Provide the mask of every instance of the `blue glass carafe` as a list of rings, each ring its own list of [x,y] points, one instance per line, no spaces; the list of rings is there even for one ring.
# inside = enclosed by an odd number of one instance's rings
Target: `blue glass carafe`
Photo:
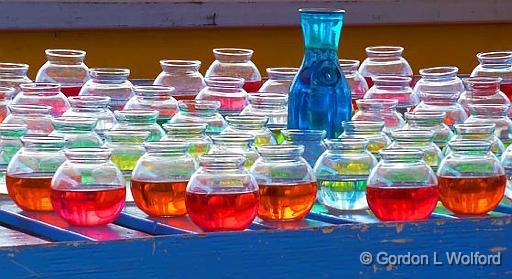
[[[352,113],[350,90],[338,62],[338,46],[345,12],[341,10],[325,9],[300,9],[300,16],[304,39],[305,53],[301,67],[290,88],[288,111],[288,128],[306,130],[325,130],[328,138],[337,138],[342,132],[341,122],[350,120]]]

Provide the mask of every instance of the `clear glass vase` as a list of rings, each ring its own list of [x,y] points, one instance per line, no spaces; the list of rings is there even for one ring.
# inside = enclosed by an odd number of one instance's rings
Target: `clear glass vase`
[[[467,215],[482,215],[487,213],[495,208],[503,198],[506,186],[506,181],[505,172],[497,157],[490,152],[490,147],[491,143],[487,141],[469,140],[450,141],[449,146],[452,152],[445,157],[441,164],[437,173],[439,182],[439,199],[447,209],[456,214]]]
[[[132,171],[135,167],[138,160],[145,152],[144,144],[149,136],[149,132],[145,131],[122,130],[116,131],[111,131],[105,132],[106,140],[105,145],[103,146],[112,150],[112,154],[111,161],[121,170],[125,177],[127,183],[130,181]]]
[[[510,200],[512,200],[512,146],[511,144],[506,150],[501,156],[501,157],[500,161],[504,169],[507,180],[507,183],[505,191],[505,196]]]
[[[471,74],[471,77],[498,77],[502,79],[500,89],[509,99],[512,98],[512,51],[493,51],[489,52],[481,52],[476,55],[479,62],[478,66],[474,68]]]
[[[96,226],[108,224],[114,221],[124,207],[126,194],[125,181],[121,172],[111,160],[111,150],[104,148],[81,148],[77,149],[68,149],[64,151],[67,160],[58,168],[51,182],[51,202],[56,213],[70,224],[77,226]]]
[[[291,86],[289,97],[288,116],[288,129],[313,130],[325,130],[327,138],[337,138],[342,132],[341,123],[350,119],[352,113],[351,96],[350,89],[338,61],[338,47],[345,11],[333,9],[300,9],[300,16],[304,39],[304,47],[305,51],[303,61],[298,74]]]
[[[433,143],[434,132],[430,130],[423,130],[419,129],[409,130],[402,129],[400,130],[396,130],[391,133],[391,136],[394,142],[388,147],[398,149],[398,148],[411,149],[417,149],[423,151],[423,160],[431,167],[434,172],[437,171],[439,165],[444,156],[443,152],[441,150],[437,145]]]
[[[200,91],[195,100],[203,100],[216,101],[220,102],[219,112],[222,116],[233,115],[238,115],[246,106],[248,102],[247,93],[242,87],[244,83],[242,78],[226,77],[214,76],[216,77],[208,77],[205,79],[207,86]]]
[[[133,84],[128,79],[130,73],[130,69],[110,68],[92,68],[90,72],[91,79],[87,82],[84,85],[80,91],[79,95],[84,96],[106,96],[110,97],[109,109],[113,111],[116,110],[122,110],[130,98],[134,96],[134,91]]]
[[[329,209],[340,210],[362,210],[368,208],[366,197],[366,182],[371,171],[377,163],[377,159],[367,150],[369,139],[352,137],[353,138],[330,139],[325,141],[327,149],[320,157],[316,163],[314,169],[319,189],[319,201]]]
[[[54,83],[60,84],[62,92],[67,96],[74,96],[78,95],[82,87],[89,79],[89,68],[84,63],[86,52],[82,50],[60,49],[47,49],[45,52],[48,61],[38,70],[35,81],[37,82]]]
[[[282,143],[283,139],[281,132],[287,125],[287,111],[288,95],[277,93],[253,93],[248,96],[249,104],[240,114],[241,115],[267,116],[269,119],[267,126],[273,133],[278,143]]]
[[[117,121],[117,124],[113,126],[112,130],[133,130],[146,131],[150,132],[149,139],[148,137],[147,141],[158,141],[165,135],[165,131],[157,124],[158,115],[159,115],[158,111],[152,110],[122,110],[120,111],[114,111],[115,116]]]
[[[207,124],[197,123],[171,123],[162,125],[167,134],[160,141],[186,141],[189,145],[188,152],[192,157],[197,159],[200,155],[207,154],[212,146],[212,142],[210,138],[206,135]]]
[[[323,141],[326,136],[326,132],[322,130],[303,130],[287,129],[282,131],[284,139],[283,144],[301,145],[304,146],[304,150],[301,156],[308,162],[311,167],[313,167],[318,159],[325,151],[326,147]]]
[[[228,126],[221,134],[249,134],[255,136],[254,146],[257,147],[264,145],[271,145],[278,144],[273,134],[267,126],[269,118],[265,116],[239,115],[241,116],[227,116],[226,119]]]
[[[466,140],[476,140],[489,141],[491,144],[491,150],[498,158],[504,153],[506,148],[500,139],[494,134],[496,126],[494,123],[468,123],[464,124],[457,124],[454,126],[457,134],[453,137],[451,141]],[[449,154],[451,151],[449,147],[447,147],[444,154]]]
[[[13,124],[1,123],[0,126],[0,169],[5,172],[6,167],[13,157],[22,146],[21,137],[26,135],[28,129],[27,125],[23,124]]]
[[[179,142],[175,141],[163,141],[161,142],[151,142],[145,143],[146,152],[138,161],[132,173],[130,182],[132,195],[137,206],[148,215],[161,217],[166,216],[180,216],[186,214],[185,199],[185,194],[186,188],[191,176],[198,168],[197,162],[188,154],[188,143],[183,141]]]
[[[404,48],[399,46],[372,46],[365,49],[367,57],[361,64],[359,71],[365,78],[369,86],[373,86],[373,77],[384,75],[391,75],[408,77],[412,77],[413,72],[409,64],[406,59],[402,57]]]
[[[288,95],[290,91],[290,87],[293,81],[299,70],[298,68],[282,67],[277,67],[273,68],[268,68],[266,69],[268,80],[260,87],[259,92],[267,92],[283,94]]]
[[[192,175],[186,189],[185,203],[188,214],[191,220],[205,232],[216,231],[238,231],[247,229],[256,217],[259,205],[259,190],[258,185],[254,177],[243,167],[244,159],[242,155],[211,154],[201,156],[199,160],[200,168]]]
[[[15,93],[12,98],[21,90],[20,85],[24,83],[32,83],[32,79],[28,78],[27,73],[30,65],[18,63],[0,63],[0,86],[5,87],[11,87],[15,89]]]
[[[468,113],[470,113],[470,108],[468,107],[472,104],[504,104],[509,105],[511,104],[509,98],[500,90],[501,78],[491,77],[473,77],[471,78],[464,78],[463,80],[466,90],[459,99],[459,103],[463,106]]]
[[[367,149],[371,153],[377,158],[381,159],[380,158],[379,152],[384,149],[388,147],[392,142],[390,138],[383,132],[384,126],[384,121],[365,121],[357,120],[355,121],[347,121],[343,122],[344,131],[340,138],[364,138],[369,141]]]
[[[86,148],[101,147],[103,141],[99,135],[94,130],[97,124],[98,119],[88,117],[66,116],[51,119],[54,129],[54,131],[48,136],[63,137],[66,141],[65,148],[69,149],[76,148]]]
[[[384,121],[385,126],[383,131],[388,134],[393,130],[401,128],[405,125],[405,121],[401,115],[397,110],[398,100],[386,99],[363,99],[355,101],[359,109],[357,113],[355,113],[351,120],[362,121]]]
[[[355,101],[359,99],[363,99],[364,95],[365,95],[369,88],[368,84],[364,77],[359,73],[358,68],[360,64],[360,60],[339,59],[339,63],[342,70],[349,86],[351,92],[352,100],[352,106],[355,111],[357,106]]]
[[[227,123],[224,119],[219,112],[220,102],[216,101],[200,100],[184,100],[182,101],[178,101],[178,112],[170,121],[170,123],[198,123],[207,124],[207,128],[206,133],[209,135],[222,133],[221,132],[227,127]]]
[[[407,221],[424,220],[430,217],[438,202],[438,181],[434,172],[423,160],[423,151],[416,149],[385,149],[380,152],[382,159],[372,171],[367,181],[367,192],[366,194],[369,207],[378,219],[382,221]]]
[[[483,124],[488,124],[495,123],[495,129],[494,134],[502,141],[505,146],[508,146],[512,141],[512,122],[507,115],[509,111],[509,105],[499,104],[476,104],[468,106],[472,115],[463,123],[466,124],[474,123]]]
[[[65,142],[64,138],[43,136],[25,136],[21,138],[23,146],[11,160],[6,169],[6,183],[9,195],[14,202],[22,209],[28,211],[52,211],[53,207],[51,201],[51,182],[54,175],[58,168],[65,160],[63,149]]]
[[[429,130],[434,132],[433,142],[440,148],[443,149],[454,135],[453,131],[444,123],[446,117],[446,113],[441,111],[440,112],[434,111],[417,111],[413,112],[405,112],[406,125],[402,129],[415,130]]]
[[[29,136],[45,136],[51,133],[53,130],[51,111],[52,108],[50,106],[28,105],[10,105],[9,109],[11,113],[4,119],[3,123],[10,124],[22,124],[27,125],[28,131],[25,133]]]
[[[100,137],[104,138],[104,133],[112,128],[117,122],[115,118],[114,113],[107,108],[110,102],[110,97],[106,96],[74,96],[68,98],[71,108],[63,114],[63,116],[92,117],[98,119],[96,126],[94,130]]]
[[[6,87],[0,86],[0,122],[1,122],[6,118],[9,113],[8,106],[10,103],[11,98],[15,95],[16,91],[15,88],[11,87]]]
[[[52,107],[51,114],[54,117],[59,117],[71,107],[69,102],[65,95],[61,91],[61,87],[59,84],[51,83],[29,83],[27,84],[20,84],[21,90],[12,101],[12,105],[46,105]]]
[[[262,156],[255,162],[250,171],[255,178],[258,184],[260,197],[260,205],[258,211],[258,217],[264,220],[271,221],[295,221],[303,219],[310,211],[315,202],[317,194],[317,182],[312,168],[301,155],[304,153],[304,147],[300,145],[288,145],[284,144],[279,146],[262,146],[257,149]]]
[[[195,60],[161,60],[160,65],[163,71],[158,75],[153,84],[155,85],[168,86],[174,87],[173,97],[177,100],[194,100],[196,96],[206,85],[204,78],[199,71],[201,65],[201,61]]]
[[[156,122],[161,125],[168,122],[177,112],[177,101],[172,96],[174,91],[174,87],[160,86],[151,85],[153,86],[134,86],[135,95],[126,104],[124,108],[126,110],[154,110],[160,112]]]
[[[430,68],[420,69],[419,74],[420,72],[421,77],[415,84],[414,88],[414,92],[419,96],[424,92],[434,92],[448,94],[448,93],[459,96],[465,91],[464,85],[462,81],[458,76],[458,68],[451,66],[447,66],[443,67],[434,67]]]
[[[423,91],[420,95],[421,102],[418,104],[414,110],[414,112],[446,112],[446,117],[444,123],[453,129],[453,125],[463,123],[467,119],[468,115],[464,108],[458,101],[459,97],[458,93],[450,92],[437,92]]]
[[[397,111],[402,114],[413,109],[420,101],[418,95],[414,93],[410,85],[412,79],[410,77],[394,76],[376,76],[372,78],[374,85],[368,90],[364,96],[364,99],[391,99],[398,100]]]
[[[220,135],[215,135],[211,136],[212,142],[213,140],[213,145],[208,154],[236,154],[243,155],[245,159],[244,165],[248,170],[259,157],[259,155],[254,146],[255,136],[248,134],[224,134]]]
[[[255,64],[251,61],[254,51],[250,49],[232,48],[217,48],[212,50],[216,60],[211,64],[206,73],[206,78],[210,78],[215,76],[234,77],[243,79],[243,87],[246,92],[257,92],[262,84],[261,75]]]
[[[8,165],[14,156],[22,147],[22,143],[20,138],[26,134],[28,127],[24,124],[11,124],[1,123],[0,126],[0,193],[5,194],[7,193],[5,177],[5,173]]]

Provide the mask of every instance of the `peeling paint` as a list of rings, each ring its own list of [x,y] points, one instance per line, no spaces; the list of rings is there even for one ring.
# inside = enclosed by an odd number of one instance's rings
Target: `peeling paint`
[[[326,227],[322,229],[322,232],[325,233],[332,233],[334,231],[335,227],[336,226],[328,226],[330,227]]]
[[[408,239],[402,238],[404,239],[397,239],[385,240],[381,240],[380,243],[398,243],[402,244],[405,243],[414,242],[414,239]]]
[[[202,234],[197,233],[199,234],[184,234],[179,236],[182,238],[190,238],[198,236],[202,236],[206,235],[204,233]]]
[[[396,232],[398,233],[402,232],[403,228],[404,230],[405,224],[401,223],[400,223],[396,225]]]
[[[390,271],[396,269],[397,267],[395,265],[389,264],[386,266],[386,271]]]
[[[506,223],[501,219],[497,219],[493,220],[491,224],[494,225],[498,226],[502,226]]]
[[[491,251],[493,253],[502,252],[507,250],[507,247],[501,246],[495,246],[497,247],[490,248],[489,251]]]
[[[206,16],[206,19],[210,22],[208,23],[203,25],[208,26],[215,26],[217,25],[216,21],[217,15],[214,11],[211,15]]]
[[[368,231],[369,227],[370,226],[365,225],[363,226],[361,226],[356,229],[359,229],[359,231],[364,232]]]
[[[477,246],[481,252],[488,251],[495,253],[509,250],[505,237],[511,233],[512,226],[491,225],[495,218],[501,218],[504,224],[510,224],[511,216],[458,219],[446,220],[444,226],[437,224],[436,219],[423,222],[406,223],[331,225],[326,227],[268,230],[208,234],[190,235],[172,235],[98,242],[77,242],[53,243],[49,245],[30,245],[5,248],[0,246],[0,258],[9,268],[8,275],[16,275],[50,277],[70,270],[84,274],[88,272],[108,275],[112,272],[139,278],[140,272],[148,272],[148,267],[168,271],[170,267],[190,264],[194,266],[206,266],[205,262],[217,265],[230,264],[237,270],[228,272],[227,277],[241,277],[236,275],[244,274],[248,278],[265,277],[266,268],[253,264],[263,258],[265,262],[282,262],[290,273],[284,273],[293,278],[342,277],[350,278],[380,273],[387,275],[404,275],[408,272],[417,277],[431,272],[443,272],[445,277],[452,276],[473,277],[467,274],[483,277],[490,275],[491,270],[462,268],[455,269],[427,266],[411,270],[400,265],[384,265],[374,264],[367,266],[360,265],[358,257],[362,251],[370,251],[375,256],[377,251],[385,251],[390,254],[399,254],[408,251],[420,253],[429,253],[441,247],[458,250],[465,253],[473,251]],[[330,258],[325,259],[332,268],[319,270],[315,264],[307,265],[308,261],[313,262],[323,255],[327,250],[336,261],[348,263],[348,267],[341,265],[331,264]],[[505,261],[502,266],[492,270],[497,277],[512,273],[509,263]],[[210,275],[210,269],[190,268],[186,272],[194,274],[198,278]],[[292,255],[302,255],[305,259],[290,262],[285,260]],[[277,274],[283,274],[284,267],[280,265],[271,270]],[[343,249],[332,249],[332,243],[343,243]],[[93,256],[77,265],[73,259]],[[186,277],[180,269],[172,270],[177,273],[176,277]],[[115,256],[116,267],[107,262]],[[23,276],[8,276],[4,278],[17,278]],[[158,274],[153,269],[149,275]],[[209,236],[207,240],[197,238]],[[152,256],[145,257],[150,251]],[[31,256],[36,260],[28,261]],[[18,263],[10,262],[17,259]]]
[[[446,220],[436,220],[435,223],[436,225],[441,226],[445,224],[446,222]]]

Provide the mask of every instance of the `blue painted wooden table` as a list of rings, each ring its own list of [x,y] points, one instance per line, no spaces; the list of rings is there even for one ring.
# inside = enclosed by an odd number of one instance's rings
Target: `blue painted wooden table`
[[[272,223],[256,220],[248,230],[243,232],[203,233],[186,217],[172,218],[150,218],[130,203],[114,224],[95,228],[84,228],[72,227],[53,213],[32,213],[19,210],[5,194],[0,200],[0,278],[104,278],[306,278],[320,278],[329,277],[340,278],[344,275],[367,277],[394,275],[423,278],[435,275],[450,276],[512,276],[512,205],[507,201],[488,215],[475,218],[461,218],[451,215],[440,205],[435,213],[428,221],[408,223],[381,223],[367,211],[346,214],[332,213],[317,205],[304,221],[296,222]],[[481,255],[499,255],[500,264],[449,264],[447,255],[475,256],[476,251]],[[408,258],[413,261],[420,258],[422,262],[403,263]]]

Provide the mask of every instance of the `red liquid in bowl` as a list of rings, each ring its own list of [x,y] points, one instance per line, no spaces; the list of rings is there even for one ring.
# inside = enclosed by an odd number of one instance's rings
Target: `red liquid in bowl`
[[[259,194],[257,190],[253,192],[233,193],[221,194],[214,194],[187,192],[185,200],[187,211],[192,221],[204,231],[243,230],[249,227],[256,216],[259,204]]]

